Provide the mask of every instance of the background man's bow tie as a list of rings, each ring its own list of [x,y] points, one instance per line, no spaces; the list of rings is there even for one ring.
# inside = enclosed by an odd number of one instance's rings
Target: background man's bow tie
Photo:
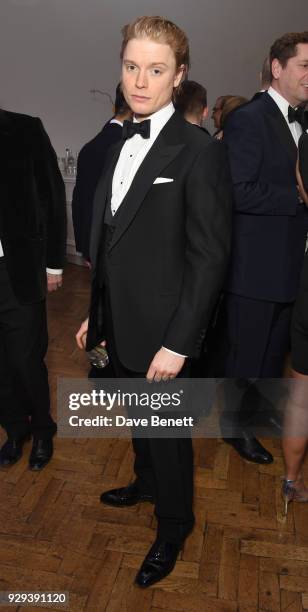
[[[304,128],[302,129],[306,129],[306,122],[308,122],[307,116],[307,112],[303,106],[299,106],[299,107],[295,109],[289,105],[288,110],[288,119],[289,123],[292,123],[296,121]]]
[[[135,134],[139,134],[146,139],[150,138],[150,127],[151,121],[148,119],[141,122],[134,122],[127,120],[124,121],[123,126],[123,130],[122,134],[124,139],[132,138]]]

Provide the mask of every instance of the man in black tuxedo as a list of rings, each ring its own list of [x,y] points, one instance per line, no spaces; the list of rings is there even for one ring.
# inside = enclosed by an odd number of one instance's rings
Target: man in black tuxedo
[[[40,119],[0,110],[1,159],[0,246],[0,422],[9,437],[0,451],[0,466],[10,466],[21,457],[24,440],[30,435],[34,436],[29,465],[31,469],[38,470],[48,463],[52,455],[52,438],[56,430],[56,426],[50,415],[49,391],[47,370],[44,361],[48,343],[45,300],[46,286],[52,292],[62,285],[62,269],[64,261],[66,237],[66,215],[65,192],[55,153]]]
[[[221,374],[238,380],[238,385],[244,393],[241,403],[241,419],[236,428],[241,430],[241,435],[228,440],[245,459],[260,463],[270,463],[273,459],[271,454],[263,448],[248,430],[248,416],[252,416],[249,404],[254,397],[247,382],[248,378],[278,378],[282,376],[284,361],[289,348],[290,319],[304,256],[307,231],[307,212],[299,192],[296,175],[297,146],[302,130],[300,105],[308,100],[308,32],[296,34],[286,34],[272,45],[270,53],[272,84],[268,91],[256,100],[236,110],[228,120],[224,134],[224,140],[228,147],[235,197],[233,244],[226,288],[225,305],[224,352],[224,370]]]
[[[77,335],[78,345],[82,348],[87,337],[87,349],[104,340],[118,377],[146,377],[150,381],[166,381],[177,376],[188,376],[191,358],[198,355],[208,322],[224,278],[229,252],[231,228],[231,184],[224,145],[213,141],[202,131],[187,123],[174,109],[172,102],[173,91],[179,84],[188,66],[189,52],[187,37],[176,25],[160,17],[143,17],[123,28],[122,65],[122,83],[124,96],[134,113],[134,122],[123,123],[125,143],[116,147],[97,189],[95,199],[90,254],[93,267],[93,283],[89,322],[85,320]],[[173,569],[180,547],[194,524],[192,505],[193,489],[193,466],[191,439],[134,439],[136,481],[129,486],[102,493],[101,502],[115,506],[128,506],[143,501],[154,501],[158,525],[157,539],[145,559],[136,577],[137,584],[146,587],[166,576]]]
[[[186,80],[181,83],[176,95],[175,102],[175,108],[184,116],[185,120],[205,131],[209,135],[210,135],[207,129],[203,127],[203,122],[207,119],[209,112],[207,101],[207,90],[200,84],[194,81]]]
[[[131,117],[131,112],[124,98],[120,85],[119,83],[116,89],[115,108],[114,106],[115,114],[113,118],[106,123],[100,132],[89,142],[84,145],[79,154],[77,164],[77,170],[76,183],[73,194],[72,205],[72,214],[76,246],[76,250],[82,253],[85,260],[89,261],[89,249],[92,215],[94,194],[110,147],[118,142],[122,137],[122,131],[123,121]]]

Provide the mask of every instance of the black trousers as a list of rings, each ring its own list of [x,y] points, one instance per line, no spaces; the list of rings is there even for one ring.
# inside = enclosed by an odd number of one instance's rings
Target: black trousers
[[[290,346],[290,327],[293,303],[278,303],[260,300],[256,300],[232,294],[226,294],[224,307],[225,343],[226,348],[224,370],[225,377],[270,378],[277,378],[282,376],[285,358]]]
[[[134,470],[139,487],[142,491],[153,495],[155,500],[155,513],[158,520],[158,537],[171,541],[178,542],[183,540],[194,525],[193,504],[193,452],[191,438],[176,439],[172,438],[139,438],[132,436],[132,441],[135,454]],[[105,316],[107,349],[114,375],[118,378],[145,378],[145,372],[133,372],[124,367],[120,361],[118,356],[114,338],[112,316],[107,290],[104,291],[104,312]],[[180,377],[189,377],[189,362],[180,373]]]
[[[44,301],[28,305],[22,305],[18,303],[12,289],[5,264],[4,258],[0,258],[0,423],[10,437],[18,437],[31,432],[35,438],[46,439],[52,437],[56,431],[56,426],[50,415],[50,401],[47,369],[44,360],[47,349],[48,341],[46,313],[46,305]]]
[[[258,393],[256,388],[252,388],[249,379],[278,378],[282,377],[285,359],[290,347],[290,327],[293,303],[278,303],[247,298],[233,294],[226,294],[220,315],[219,330],[219,365],[217,375],[233,380],[225,381],[225,398],[226,408],[231,407],[231,413],[224,413],[224,417],[238,419],[242,425],[248,424],[254,413],[258,404]]]

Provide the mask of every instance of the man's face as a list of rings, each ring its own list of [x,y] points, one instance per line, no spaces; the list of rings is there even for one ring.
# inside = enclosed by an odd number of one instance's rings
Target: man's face
[[[215,103],[214,108],[213,106],[211,118],[213,119],[215,128],[218,129],[220,129],[220,120],[222,111],[221,107],[220,98],[218,98]]]
[[[125,49],[122,64],[122,87],[124,96],[128,104],[135,114],[137,116],[147,117],[169,104],[172,98],[173,88],[178,86],[182,77],[184,66],[179,69],[176,68],[176,61],[174,53],[169,45],[155,42],[148,38],[143,38],[139,39],[133,39],[128,42]]]
[[[282,67],[278,60],[274,58],[272,65],[273,76],[274,78],[272,84],[289,103],[290,105],[295,106],[308,101],[308,43],[301,43],[297,45],[297,55],[289,59],[285,67]]]

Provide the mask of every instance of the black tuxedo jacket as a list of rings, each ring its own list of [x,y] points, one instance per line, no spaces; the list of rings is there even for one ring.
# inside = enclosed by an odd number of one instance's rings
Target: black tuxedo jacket
[[[252,97],[250,101],[251,102],[256,100],[263,96],[263,94],[266,92],[264,91],[259,91],[255,93]]]
[[[228,120],[224,132],[224,140],[228,148],[235,197],[234,214],[233,241],[227,285],[228,291],[250,298],[268,300],[278,302],[291,302],[295,299],[304,255],[307,232],[307,208],[299,202],[295,170],[297,157],[297,148],[286,121],[278,107],[268,93],[264,93],[258,99],[237,109]]]
[[[211,137],[211,135],[209,131],[204,127],[202,126],[196,125],[196,127],[197,127],[207,134],[207,135]]]
[[[66,232],[66,203],[64,186],[54,150],[40,120],[32,117],[1,110],[0,115],[0,192],[0,235],[9,276],[16,297],[21,304],[32,303],[44,299],[46,291],[46,267],[57,269],[63,267],[65,254]]]
[[[308,132],[304,132],[301,136],[299,140],[299,166],[300,172],[304,187],[308,194]]]
[[[141,165],[121,206],[122,211],[107,252],[106,265],[115,339],[119,358],[123,365],[134,371],[145,372],[154,355],[163,345],[181,354],[193,357],[198,355],[208,322],[223,282],[230,248],[232,213],[231,184],[226,152],[223,144],[215,141],[185,121],[176,111],[164,127]],[[95,195],[90,255],[94,266],[88,337],[88,349],[103,338],[104,313],[100,301],[96,264],[101,238],[101,230],[110,184],[122,144],[114,150]],[[168,182],[154,182],[158,177],[173,179]]]
[[[81,252],[86,259],[89,259],[89,247],[93,205],[94,194],[106,160],[107,153],[111,146],[118,142],[122,137],[122,128],[119,124],[107,122],[98,135],[85,145],[81,150],[78,157],[76,183],[73,194],[72,205],[72,212],[74,229],[76,246],[77,251]]]

